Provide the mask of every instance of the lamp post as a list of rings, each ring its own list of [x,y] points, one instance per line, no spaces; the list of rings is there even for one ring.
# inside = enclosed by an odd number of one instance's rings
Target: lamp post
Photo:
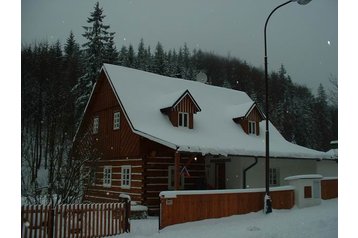
[[[269,113],[268,92],[268,73],[267,52],[266,30],[268,22],[273,13],[278,9],[292,2],[296,2],[301,5],[305,5],[309,3],[311,0],[290,0],[278,6],[274,9],[271,12],[267,18],[265,23],[264,32],[264,49],[265,57],[264,55],[265,67],[265,92],[266,94],[265,99],[266,103],[265,107],[266,121],[265,145],[265,190],[266,192],[264,200],[264,211],[266,214],[272,212],[272,208],[270,196],[269,191],[269,167],[270,169],[269,162]]]

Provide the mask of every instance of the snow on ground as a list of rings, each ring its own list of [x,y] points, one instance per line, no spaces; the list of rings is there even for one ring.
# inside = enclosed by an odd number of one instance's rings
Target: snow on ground
[[[158,219],[153,217],[143,220],[131,220],[131,233],[114,236],[117,238],[139,238],[143,237],[162,238],[192,238],[218,238],[216,237],[225,238],[239,237],[250,238],[304,238],[334,238],[338,237],[338,199],[322,200],[321,205],[307,208],[294,208],[290,210],[274,210],[272,214],[266,215],[261,211],[244,215],[237,215],[229,217],[217,219],[212,219],[169,226],[158,232]]]

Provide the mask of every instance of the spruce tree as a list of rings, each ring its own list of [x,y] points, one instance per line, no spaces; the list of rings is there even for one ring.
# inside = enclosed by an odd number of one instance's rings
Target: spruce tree
[[[163,47],[159,41],[156,46],[156,48],[154,56],[154,60],[153,69],[154,73],[161,74],[161,75],[165,75],[166,71],[166,58],[165,53]]]
[[[108,32],[110,26],[103,23],[105,16],[103,13],[103,8],[99,8],[99,2],[97,2],[94,7],[94,11],[90,13],[90,17],[88,17],[87,22],[91,26],[83,26],[86,32],[82,35],[88,40],[82,45],[84,48],[83,52],[84,62],[84,74],[79,78],[77,83],[72,90],[76,98],[76,117],[78,121],[82,115],[83,111],[88,100],[93,86],[99,76],[100,70],[104,62],[114,63],[112,61],[116,59],[116,52],[113,41],[114,33]]]

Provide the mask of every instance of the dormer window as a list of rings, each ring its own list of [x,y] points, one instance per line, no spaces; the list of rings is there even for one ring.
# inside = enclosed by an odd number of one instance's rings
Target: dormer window
[[[237,113],[237,117],[233,118],[233,121],[241,126],[245,133],[251,135],[259,135],[260,131],[259,122],[263,120],[265,117],[264,115],[254,102],[250,102],[248,103],[232,106],[234,107],[230,109],[236,111]]]
[[[190,129],[194,129],[194,114],[202,110],[200,108],[188,90],[183,91],[180,91],[170,94],[161,99],[166,102],[168,106],[161,108],[160,111],[168,116],[170,121],[174,127],[185,127]]]
[[[181,127],[189,127],[189,113],[183,112],[179,112],[178,115],[178,126]]]
[[[248,134],[252,134],[256,135],[256,122],[254,121],[248,121]]]

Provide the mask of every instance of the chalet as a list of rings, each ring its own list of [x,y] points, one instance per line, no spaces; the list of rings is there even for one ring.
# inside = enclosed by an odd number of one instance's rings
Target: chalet
[[[105,64],[93,89],[82,120],[74,140],[76,157],[92,155],[94,159],[88,164],[94,171],[93,181],[88,184],[84,198],[88,201],[105,202],[118,200],[119,194],[124,193],[130,195],[133,201],[148,206],[150,213],[155,214],[159,208],[159,193],[165,190],[192,189],[264,187],[264,159],[265,154],[264,115],[254,101],[244,92],[213,86],[198,82],[163,76],[120,66]],[[284,185],[284,178],[291,175],[311,173],[317,173],[317,165],[326,155],[322,152],[313,150],[286,141],[274,126],[270,123],[270,186]],[[322,176],[337,176],[337,170],[334,168]]]

